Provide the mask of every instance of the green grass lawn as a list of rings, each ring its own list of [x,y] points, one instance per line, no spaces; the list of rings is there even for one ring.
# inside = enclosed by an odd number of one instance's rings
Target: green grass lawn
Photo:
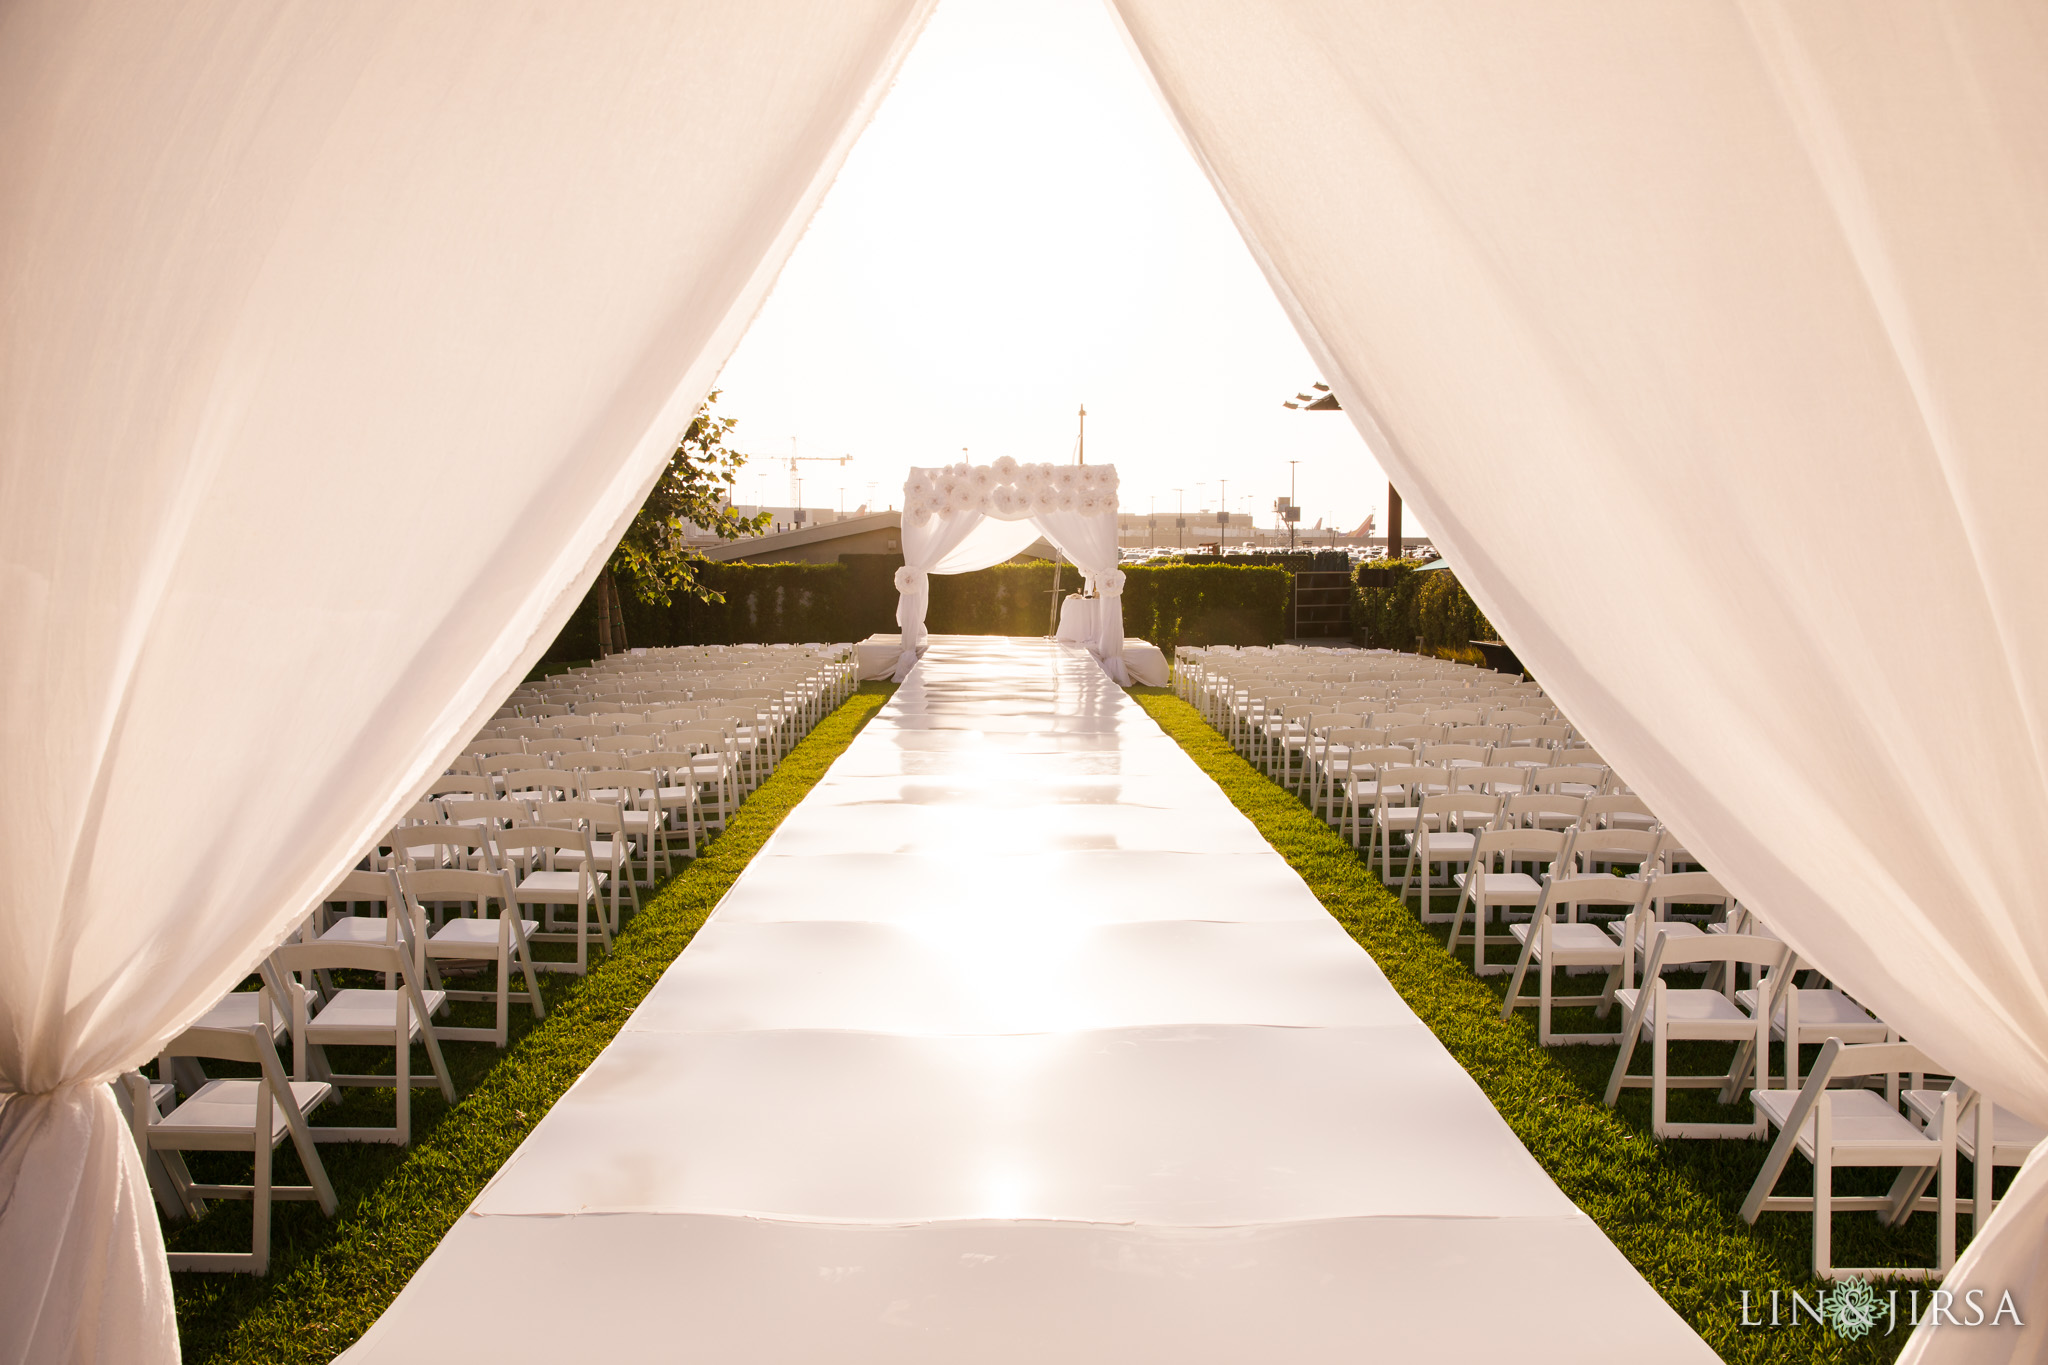
[[[1848,1342],[1814,1325],[1775,1330],[1739,1326],[1743,1290],[1767,1305],[1771,1290],[1802,1292],[1810,1302],[1822,1285],[1811,1276],[1811,1220],[1804,1214],[1766,1213],[1752,1229],[1738,1213],[1768,1147],[1755,1141],[1652,1141],[1647,1090],[1627,1090],[1616,1111],[1601,1102],[1615,1054],[1609,1046],[1541,1047],[1531,1009],[1501,1022],[1507,978],[1473,976],[1467,949],[1454,958],[1443,936],[1381,884],[1350,844],[1289,793],[1242,759],[1196,712],[1166,689],[1138,688],[1133,694],[1300,874],[1328,910],[1378,963],[1401,996],[1478,1084],[1549,1175],[1586,1212],[1666,1300],[1729,1362],[1890,1362],[1904,1346],[1910,1286],[1901,1285],[1898,1331]],[[1837,1264],[1925,1266],[1934,1262],[1933,1214],[1918,1214],[1902,1230],[1883,1229],[1871,1213],[1837,1215],[1833,1229]],[[1674,1072],[1726,1070],[1730,1047],[1695,1043],[1672,1051]],[[1748,1108],[1720,1110],[1711,1092],[1676,1092],[1671,1116],[1745,1120]],[[1843,1172],[1836,1190],[1880,1193],[1889,1185],[1890,1172]],[[1574,1031],[1616,1027],[1584,1008],[1557,1012],[1557,1027]],[[1778,1188],[1787,1194],[1811,1189],[1809,1169],[1795,1156]],[[1597,979],[1560,977],[1560,990],[1595,990]],[[1649,1048],[1639,1048],[1634,1070],[1648,1071]]]
[[[727,831],[651,896],[586,978],[544,974],[545,1021],[514,1004],[511,1045],[502,1053],[487,1043],[452,1043],[443,1047],[459,1094],[451,1107],[431,1088],[413,1092],[413,1146],[325,1145],[320,1153],[340,1198],[340,1216],[328,1221],[314,1203],[274,1203],[272,1271],[268,1277],[190,1273],[173,1276],[184,1359],[190,1364],[327,1362],[368,1328],[550,1106],[593,1061],[693,935],[770,834],[893,691],[891,684],[868,684],[817,726],[742,806]],[[172,1250],[249,1249],[249,1204],[222,1200],[192,1225],[171,1225],[166,1238]],[[390,1123],[390,1092],[352,1091],[314,1117],[317,1124]],[[289,1142],[277,1156],[278,1183],[302,1183],[304,1173]],[[211,1157],[223,1165],[217,1178],[247,1181],[248,1158]],[[373,1069],[378,1055],[337,1048],[337,1066]],[[489,1023],[491,1006],[471,1004],[457,1023]],[[415,1052],[414,1074],[427,1074],[424,1049]],[[205,1180],[207,1159],[194,1154],[194,1173]],[[380,1063],[387,1074],[393,1063],[386,1049]]]

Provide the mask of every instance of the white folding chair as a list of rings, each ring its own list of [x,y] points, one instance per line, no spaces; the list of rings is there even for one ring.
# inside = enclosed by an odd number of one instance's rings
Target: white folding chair
[[[170,1252],[167,1258],[172,1271],[232,1271],[266,1275],[271,1251],[271,1202],[275,1199],[315,1199],[330,1218],[339,1206],[305,1117],[334,1094],[331,1084],[293,1080],[286,1076],[268,1029],[256,1024],[247,1028],[190,1028],[164,1046],[160,1069],[172,1058],[205,1058],[257,1065],[258,1078],[209,1080],[168,1113],[159,1113],[159,1101],[150,1084],[134,1072],[123,1078],[134,1139],[145,1160],[153,1153],[162,1160],[192,1217],[203,1213],[206,1198],[247,1198],[253,1202],[251,1252]],[[194,1182],[181,1155],[187,1151],[250,1152],[255,1170],[249,1186]],[[272,1182],[273,1152],[289,1136],[309,1177],[307,1186],[280,1186]]]
[[[1626,947],[1595,923],[1578,921],[1578,911],[1594,906],[1620,911],[1625,920],[1643,914],[1651,882],[1607,875],[1588,876],[1546,875],[1542,880],[1542,892],[1530,921],[1509,926],[1521,949],[1500,1014],[1506,1022],[1517,1007],[1537,1006],[1541,1045],[1616,1043],[1621,1033],[1554,1033],[1552,1028],[1554,970],[1590,967],[1608,969],[1609,982],[1598,999],[1596,1018],[1607,1017],[1615,991],[1630,984]],[[1539,972],[1539,993],[1533,1000],[1521,994],[1525,976],[1532,967]],[[1573,999],[1571,1004],[1594,1003]]]
[[[605,873],[598,868],[587,831],[577,826],[522,825],[499,831],[496,836],[500,857],[515,876],[514,903],[541,907],[541,929],[527,936],[533,942],[575,942],[577,954],[573,963],[536,962],[537,969],[585,974],[588,968],[589,930],[593,914],[603,948],[608,952],[613,940],[604,901]],[[558,916],[565,910],[574,916],[573,932],[563,929]]]
[[[413,1044],[424,1042],[434,1079],[446,1101],[452,1104],[456,1098],[431,1019],[445,1005],[445,992],[421,989],[409,924],[400,921],[407,940],[404,945],[327,942],[283,945],[270,960],[280,972],[303,975],[340,970],[374,971],[399,982],[391,989],[343,988],[329,996],[315,1015],[306,1016],[303,999],[293,1008],[293,1078],[322,1080],[339,1087],[394,1089],[396,1106],[395,1124],[388,1128],[355,1126],[314,1128],[314,1141],[409,1143],[412,1078],[411,1051]],[[392,1076],[336,1073],[325,1052],[329,1046],[393,1048],[395,1063]]]
[[[1475,842],[1468,871],[1454,878],[1459,891],[1446,947],[1454,954],[1461,945],[1472,947],[1474,974],[1483,976],[1511,972],[1510,964],[1487,962],[1489,921],[1513,909],[1534,909],[1542,895],[1542,886],[1535,876],[1516,870],[1516,864],[1541,865],[1554,875],[1568,866],[1574,831],[1560,831],[1499,828],[1482,831]],[[1468,910],[1473,920],[1469,938],[1463,931]],[[1496,858],[1503,863],[1500,871],[1493,870]]]
[[[1995,1169],[2021,1167],[2036,1148],[2048,1139],[2048,1130],[1993,1104],[1972,1088],[1959,1083],[1952,1087],[1956,1117],[1955,1133],[1958,1155],[1973,1162],[1973,1197],[1958,1202],[1972,1219],[1973,1233],[1981,1232],[1997,1203],[1992,1192]],[[1909,1088],[1902,1095],[1905,1111],[1926,1128],[1940,1121],[1948,1091]],[[1885,1220],[1894,1226],[1909,1217],[1930,1176],[1925,1171],[1909,1191],[1898,1192]]]
[[[1899,1112],[1899,1075],[1933,1069],[1918,1048],[1902,1042],[1851,1045],[1830,1038],[1805,1083],[1799,1090],[1758,1090],[1751,1095],[1760,1118],[1779,1133],[1740,1211],[1750,1225],[1765,1211],[1811,1212],[1813,1219],[1813,1273],[1824,1281],[1841,1277],[1935,1279],[1946,1276],[1955,1259],[1957,1120],[1955,1091],[1942,1091],[1934,1119],[1923,1129]],[[1866,1210],[1897,1218],[1901,1194],[1923,1184],[1928,1170],[1939,1183],[1935,1198],[1905,1200],[1904,1212],[1931,1209],[1937,1215],[1937,1268],[1843,1268],[1832,1265],[1831,1234],[1833,1212]],[[1873,1196],[1843,1196],[1833,1193],[1833,1171],[1841,1167],[1897,1168],[1900,1173],[1890,1193]],[[1813,1166],[1813,1194],[1798,1197],[1773,1194],[1793,1151],[1803,1154]],[[1882,1094],[1861,1086],[1830,1088],[1832,1082],[1885,1075],[1888,1085]]]
[[[1651,1089],[1651,1129],[1655,1138],[1762,1138],[1766,1118],[1758,1109],[1749,1122],[1674,1122],[1668,1119],[1668,1091],[1674,1088],[1717,1089],[1723,1104],[1733,1104],[1752,1069],[1760,1092],[1769,1086],[1769,1023],[1761,1016],[1748,1014],[1732,999],[1738,966],[1751,965],[1766,1003],[1781,972],[1786,947],[1775,940],[1732,934],[1674,939],[1637,916],[1650,943],[1641,986],[1617,988],[1614,999],[1628,1012],[1604,1100],[1611,1109],[1625,1087]],[[1690,1039],[1751,1044],[1737,1049],[1729,1072],[1721,1076],[1670,1075],[1669,1044]],[[1709,967],[1720,966],[1725,989],[1672,988],[1663,973],[1673,967]],[[1635,1048],[1647,1028],[1652,1049],[1652,1073],[1646,1077],[1629,1071]],[[1632,944],[1623,944],[1624,955],[1634,952]]]
[[[507,1046],[511,998],[510,973],[515,962],[525,978],[524,998],[536,1019],[545,1017],[527,937],[540,926],[517,913],[511,873],[441,869],[399,874],[422,961],[430,977],[443,962],[494,962],[497,980],[494,992],[447,988],[444,981],[432,981],[450,1001],[495,1001],[496,1017],[493,1029],[439,1026],[434,1030],[442,1041],[486,1041],[500,1048]],[[426,903],[459,905],[463,912],[450,918],[429,937],[426,933]],[[490,915],[492,901],[500,913]]]

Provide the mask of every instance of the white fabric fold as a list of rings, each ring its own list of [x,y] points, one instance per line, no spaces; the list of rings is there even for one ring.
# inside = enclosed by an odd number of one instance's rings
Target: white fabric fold
[[[1113,680],[1124,686],[1131,686],[1131,677],[1122,657],[1124,636],[1121,597],[1125,578],[1118,566],[1118,521],[1113,509],[1108,516],[1059,511],[1041,512],[1034,519],[1050,540],[1063,551],[1086,576],[1085,590],[1099,597],[1096,636],[1086,645]]]
[[[931,0],[627,0],[575,11],[476,0],[241,8],[23,0],[0,16],[0,637],[0,1238],[0,1360],[171,1362],[178,1352],[154,1211],[103,1079],[140,1063],[250,969],[491,712],[563,624],[667,458],[928,13]]]
[[[1113,0],[1127,33],[1343,404],[1485,612],[1575,722],[1696,853],[1803,954],[1959,1075],[2036,1122],[2048,1122],[2048,916],[2038,864],[2048,830],[2048,610],[2039,588],[2048,497],[2048,254],[2048,37],[2038,5],[2006,0],[1964,6],[1852,3],[1523,6],[1503,0],[1447,8],[1286,0]],[[2048,1304],[2048,1164],[2035,1161],[1949,1280]],[[2043,1328],[1921,1331],[1905,1359],[1973,1362],[2038,1357]]]

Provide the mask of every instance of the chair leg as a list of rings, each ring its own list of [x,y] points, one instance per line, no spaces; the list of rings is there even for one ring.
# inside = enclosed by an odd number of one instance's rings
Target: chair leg
[[[1652,1027],[1652,1137],[1662,1140],[1666,1135],[1667,1113],[1668,1057],[1661,1016]]]
[[[1813,1167],[1813,1267],[1815,1276],[1825,1282],[1833,1279],[1831,1264],[1832,1178],[1831,1146],[1832,1134],[1832,1097],[1823,1093],[1815,1107],[1815,1155]]]
[[[409,1030],[399,1029],[397,1038],[395,1066],[396,1098],[396,1133],[398,1146],[409,1146],[410,1136],[411,1059]]]
[[[259,1275],[267,1274],[271,1245],[271,1220],[273,1153],[268,1133],[256,1135],[254,1159],[255,1164],[252,1217],[252,1250],[255,1273]]]

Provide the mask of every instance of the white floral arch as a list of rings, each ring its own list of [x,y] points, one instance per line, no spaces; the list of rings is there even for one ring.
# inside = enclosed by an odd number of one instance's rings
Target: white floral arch
[[[1065,553],[1083,575],[1086,588],[1100,598],[1096,637],[1086,644],[1112,679],[1125,686],[1131,682],[1123,657],[1121,594],[1124,582],[1117,551],[1118,478],[1113,465],[1022,464],[1006,456],[989,464],[913,468],[906,481],[902,536],[905,563],[896,576],[902,649],[893,677],[899,682],[906,678],[924,644],[930,575],[968,572],[1010,559],[1042,534]]]

